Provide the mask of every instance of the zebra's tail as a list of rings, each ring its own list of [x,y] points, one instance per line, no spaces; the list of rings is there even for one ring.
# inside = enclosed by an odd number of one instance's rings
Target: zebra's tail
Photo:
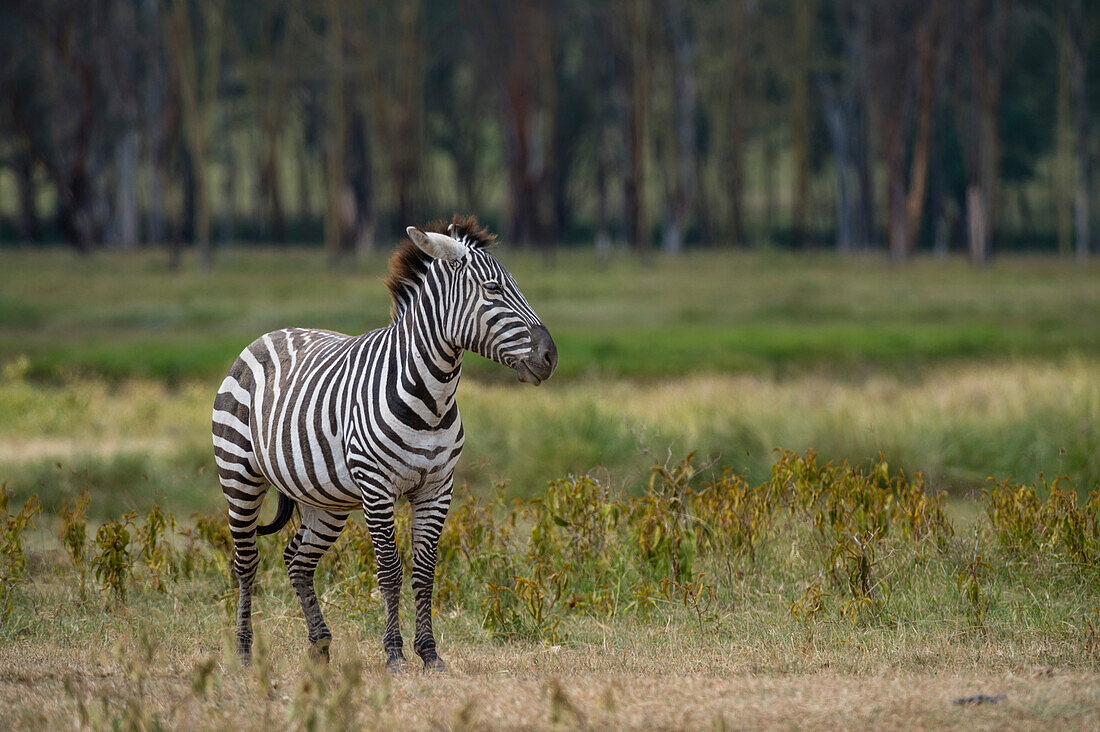
[[[276,514],[271,523],[257,526],[256,533],[259,535],[269,535],[277,532],[285,526],[292,516],[295,505],[294,501],[281,492],[278,492],[278,504]]]

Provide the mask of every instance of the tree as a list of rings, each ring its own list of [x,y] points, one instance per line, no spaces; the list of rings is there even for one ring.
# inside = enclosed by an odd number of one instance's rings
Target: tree
[[[165,0],[165,11],[162,16],[169,60],[178,84],[178,94],[183,143],[191,175],[190,186],[194,201],[194,235],[201,270],[208,271],[212,266],[212,252],[210,242],[211,212],[211,183],[208,166],[216,115],[225,26],[225,0],[197,0],[193,8],[188,0]]]
[[[810,89],[812,66],[813,21],[817,6],[816,0],[795,0],[793,12],[793,45],[789,67],[790,83],[791,131],[794,149],[794,191],[793,242],[796,247],[804,246],[808,234],[810,217],[811,118]]]
[[[831,12],[828,20],[835,29],[833,56],[835,72],[822,74],[818,77],[826,129],[831,142],[835,172],[836,250],[843,252],[869,248],[873,237],[874,225],[874,198],[871,184],[868,128],[869,70],[867,60],[870,44],[870,6],[857,0],[833,0],[828,7]]]
[[[987,261],[990,255],[998,194],[1000,147],[998,123],[1007,29],[1007,16],[1004,0],[967,0],[962,9],[964,27],[968,28],[964,45],[968,71],[963,75],[962,132],[968,181],[965,202],[969,253],[972,261],[979,263]]]
[[[626,143],[626,162],[624,174],[624,205],[628,243],[637,251],[647,247],[649,239],[646,199],[646,178],[648,127],[650,96],[650,0],[622,0],[617,10],[618,22],[614,23],[614,45],[622,75],[619,82],[625,91],[620,96],[625,98],[621,116]]]
[[[944,52],[944,16],[941,1],[895,0],[874,5],[871,11],[871,34],[877,41],[873,44],[870,75],[873,96],[876,101],[881,134],[880,142],[886,171],[888,236],[890,255],[896,261],[907,260],[915,247],[924,208],[938,89],[942,80],[940,55]]]
[[[102,105],[102,60],[96,52],[101,49],[96,41],[107,35],[108,6],[96,1],[87,7],[65,0],[53,0],[48,2],[19,2],[8,7],[18,25],[18,30],[3,37],[12,46],[5,50],[7,62],[16,71],[5,79],[5,95],[9,100],[12,125],[33,162],[43,169],[56,190],[58,224],[65,239],[81,253],[89,253],[101,235],[103,223],[94,212],[95,185],[98,177],[93,169],[93,155],[100,118],[96,113]]]
[[[1090,113],[1087,95],[1087,64],[1086,21],[1082,0],[1069,0],[1067,9],[1069,32],[1069,71],[1072,102],[1075,120],[1075,162],[1074,213],[1075,247],[1078,260],[1083,261],[1088,258],[1090,246],[1090,200],[1089,196],[1091,169],[1089,157],[1090,133]]]
[[[288,118],[286,107],[288,96],[295,81],[292,68],[294,62],[293,47],[299,39],[294,35],[298,24],[298,3],[277,0],[273,2],[249,4],[236,8],[233,39],[239,51],[242,78],[258,134],[258,170],[259,190],[270,238],[277,243],[286,243],[286,213],[282,184],[282,143]]]
[[[345,223],[348,217],[341,211],[345,185],[345,164],[347,135],[345,98],[343,21],[341,0],[324,0],[324,46],[326,78],[326,122],[324,140],[324,161],[326,204],[324,219],[324,239],[330,266],[336,268],[344,254]]]
[[[553,145],[556,120],[555,26],[550,4],[543,0],[509,0],[505,2],[478,0],[469,4],[473,12],[475,33],[483,62],[482,74],[484,79],[492,80],[497,91],[500,125],[503,136],[505,158],[511,193],[511,234],[521,246],[550,244],[546,237],[552,206],[549,201],[554,174],[555,156]]]
[[[674,160],[669,163],[673,177],[665,235],[664,250],[671,254],[679,254],[684,248],[684,228],[694,206],[696,193],[695,164],[697,155],[696,134],[696,43],[694,31],[690,28],[687,8],[684,0],[673,0],[665,5],[673,66],[673,123],[675,143]]]

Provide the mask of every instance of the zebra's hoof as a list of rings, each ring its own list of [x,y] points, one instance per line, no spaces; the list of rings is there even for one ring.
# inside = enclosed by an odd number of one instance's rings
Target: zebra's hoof
[[[408,667],[406,659],[402,656],[391,656],[386,663],[386,671],[392,674],[402,674],[406,672]]]
[[[425,672],[439,673],[446,672],[448,668],[444,661],[437,655],[424,659],[424,668]]]
[[[320,664],[328,664],[330,660],[330,650],[331,638],[323,638],[315,642],[311,643],[309,650],[309,656],[311,661]]]

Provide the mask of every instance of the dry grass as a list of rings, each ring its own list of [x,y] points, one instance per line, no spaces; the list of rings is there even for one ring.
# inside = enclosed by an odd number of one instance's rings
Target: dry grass
[[[667,447],[721,456],[721,462],[758,479],[765,476],[777,445],[861,463],[887,453],[895,467],[923,471],[934,487],[961,490],[984,487],[989,475],[1032,481],[1039,474],[1067,474],[1086,490],[1100,481],[1100,454],[1095,449],[1100,421],[1100,362],[1069,359],[1054,363],[1025,362],[936,366],[915,379],[886,374],[847,378],[812,373],[788,377],[756,375],[703,375],[646,382],[551,382],[537,390],[471,381],[462,385],[460,400],[468,438],[458,477],[483,495],[495,480],[509,480],[511,493],[523,496],[539,494],[549,478],[606,467],[617,483],[634,484],[648,476],[649,460],[638,451],[641,444],[662,455]],[[49,511],[66,494],[89,484],[95,492],[114,497],[113,511],[148,510],[154,500],[182,513],[219,507],[220,495],[208,474],[210,468],[209,409],[216,382],[189,382],[173,387],[140,379],[114,384],[98,379],[80,379],[52,385],[9,379],[0,381],[0,476],[20,498],[37,492]],[[63,473],[89,471],[87,480],[57,479],[55,462]]]
[[[138,641],[124,630],[104,630],[104,639],[119,635],[121,652],[107,651],[99,638],[82,647],[46,642],[9,644],[0,653],[0,727],[58,729],[80,725],[80,700],[86,705],[89,727],[153,719],[170,728],[262,729],[285,727],[331,729],[343,726],[388,729],[504,729],[557,727],[603,729],[804,728],[1028,728],[1051,725],[1084,729],[1100,725],[1100,670],[1049,668],[1019,661],[1003,663],[992,645],[973,658],[943,658],[930,669],[893,668],[871,648],[857,670],[836,671],[820,661],[792,673],[754,672],[756,650],[731,642],[708,648],[689,640],[671,654],[654,626],[623,647],[612,641],[562,648],[499,646],[490,643],[452,642],[444,646],[452,670],[437,676],[416,672],[389,679],[380,668],[375,638],[348,642],[355,629],[340,626],[333,665],[319,670],[304,665],[295,624],[273,644],[271,679],[262,681],[257,671],[217,661],[206,694],[195,693],[195,668],[220,655],[218,637],[166,637],[147,668],[128,667],[120,658],[137,653]],[[962,706],[951,700],[977,694],[1005,695],[997,704]],[[358,682],[354,668],[369,658]],[[350,691],[346,699],[338,699],[342,684]],[[127,705],[136,703],[137,712],[127,716]],[[139,620],[123,613],[131,627]]]
[[[426,676],[413,656],[409,673],[391,678],[383,669],[380,642],[383,609],[375,596],[350,604],[326,571],[318,589],[334,635],[332,665],[318,668],[306,661],[304,629],[296,601],[281,571],[265,573],[257,600],[257,645],[253,667],[238,666],[231,635],[233,598],[216,572],[169,582],[162,593],[135,582],[126,605],[118,607],[92,583],[84,601],[62,551],[39,531],[16,611],[0,627],[0,728],[7,729],[418,729],[524,729],[925,728],[1022,729],[1050,726],[1085,729],[1100,726],[1100,613],[1094,580],[1078,579],[1069,593],[1058,582],[1015,592],[1001,569],[993,580],[996,613],[985,628],[972,628],[956,613],[916,618],[904,605],[922,598],[953,608],[953,576],[938,577],[933,564],[911,569],[913,588],[898,590],[900,607],[883,619],[854,625],[830,612],[807,626],[791,618],[784,606],[799,589],[776,567],[750,569],[728,603],[703,624],[682,605],[659,603],[647,619],[627,612],[605,621],[583,613],[564,616],[559,643],[497,640],[467,605],[443,606],[435,621],[441,650],[451,670]],[[995,704],[957,705],[952,700],[979,694],[1004,697]],[[807,563],[790,547],[784,554],[761,562]],[[405,596],[405,639],[411,639],[410,597]]]

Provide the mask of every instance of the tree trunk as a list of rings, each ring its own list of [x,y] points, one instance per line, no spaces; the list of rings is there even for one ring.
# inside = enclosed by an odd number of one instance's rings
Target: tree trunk
[[[857,197],[855,165],[851,143],[851,135],[853,123],[849,96],[836,87],[845,85],[843,81],[839,84],[823,84],[822,89],[826,125],[832,145],[835,170],[835,184],[836,250],[841,253],[850,253],[855,246],[856,209],[855,205]]]
[[[888,236],[891,259],[896,262],[905,261],[908,256],[907,243],[909,239],[909,222],[906,215],[906,201],[904,167],[899,152],[890,156],[891,160],[887,165],[889,220],[889,229]]]
[[[854,71],[851,78],[853,101],[855,112],[853,116],[852,141],[859,191],[854,235],[858,249],[869,250],[876,246],[876,224],[875,219],[876,201],[871,168],[873,156],[870,129],[871,124],[870,117],[872,108],[871,85],[868,78],[869,48],[871,41],[870,14],[869,4],[856,0],[852,5],[852,18],[853,26],[848,60]]]
[[[194,180],[194,235],[199,267],[201,271],[206,272],[212,268],[211,225],[209,178],[207,171],[206,158],[207,153],[203,141],[192,139],[192,147],[194,151],[192,158],[192,164]]]
[[[1088,51],[1085,35],[1085,19],[1082,0],[1069,0],[1070,23],[1070,61],[1071,93],[1075,116],[1075,165],[1074,222],[1077,260],[1084,262],[1089,257],[1091,241],[1090,227],[1089,194],[1090,183],[1089,138],[1090,127],[1086,64]]]
[[[835,4],[836,21],[843,45],[842,65],[835,81],[823,80],[820,85],[824,106],[826,127],[833,147],[836,182],[836,249],[842,253],[868,247],[870,224],[866,220],[869,203],[864,189],[867,149],[865,110],[867,103],[866,62],[867,54],[869,11],[861,2],[838,0]]]
[[[357,259],[366,256],[373,249],[375,229],[375,194],[372,173],[372,153],[367,122],[362,108],[367,105],[356,105],[351,115],[348,127],[347,157],[349,169],[348,178],[354,201],[354,229],[355,233],[354,252]]]
[[[627,0],[627,40],[630,73],[629,110],[627,118],[627,128],[628,168],[624,185],[627,232],[630,246],[639,251],[648,248],[649,241],[645,186],[647,124],[649,92],[648,23],[648,10],[646,0]]]
[[[35,242],[41,238],[41,227],[35,202],[36,190],[34,182],[34,171],[31,156],[24,151],[20,151],[16,157],[13,169],[16,176],[19,204],[19,232],[24,241]]]
[[[942,136],[936,134],[933,144],[932,162],[929,173],[929,218],[933,226],[933,253],[941,259],[948,255],[950,235],[954,222],[955,211],[954,202],[949,199],[943,161]]]
[[[325,13],[325,52],[327,79],[327,95],[324,158],[326,203],[324,221],[324,241],[330,267],[335,268],[339,266],[343,254],[342,199],[345,182],[345,148],[346,132],[345,125],[346,113],[344,97],[343,58],[343,38],[340,0],[326,0],[324,5]]]
[[[917,34],[917,52],[918,74],[916,108],[917,124],[910,166],[908,189],[905,202],[905,212],[906,226],[904,246],[906,256],[911,255],[915,248],[925,203],[929,161],[935,116],[935,104],[938,94],[938,50],[942,39],[939,30],[941,26],[939,0],[931,0],[918,25]]]
[[[940,52],[943,25],[939,0],[931,0],[912,6],[912,17],[898,16],[896,8],[882,7],[877,12],[877,30],[887,36],[880,41],[872,62],[875,66],[871,71],[884,132],[882,141],[887,172],[888,224],[889,250],[894,261],[904,261],[910,257],[915,248],[924,212],[936,103],[941,76]],[[911,127],[910,116],[916,116]]]
[[[765,136],[764,147],[764,169],[763,173],[765,193],[765,228],[769,238],[774,239],[778,224],[778,194],[776,170],[778,162],[778,145],[773,132],[769,131]]]
[[[791,100],[792,132],[794,151],[794,205],[792,227],[793,243],[796,248],[806,244],[809,229],[810,151],[810,139],[811,129],[809,87],[811,68],[811,48],[816,0],[802,0],[794,5],[794,48],[792,52],[792,77]]]
[[[220,209],[218,217],[218,238],[221,248],[225,249],[231,244],[235,236],[236,196],[239,176],[232,143],[228,129],[223,125],[219,139],[220,152],[225,172],[222,182],[222,193],[220,197]]]
[[[147,163],[148,175],[146,182],[146,225],[145,242],[156,245],[164,241],[164,214],[162,170],[165,143],[163,125],[164,100],[162,88],[165,71],[161,53],[162,47],[159,41],[160,15],[158,0],[142,0],[141,5],[142,18],[140,27],[154,49],[145,58],[144,88],[142,94],[142,122],[144,130],[144,155]]]
[[[553,158],[557,131],[557,82],[554,55],[555,36],[548,3],[527,1],[505,4],[499,13],[489,4],[480,5],[487,34],[481,39],[490,67],[486,72],[496,80],[500,117],[511,196],[510,233],[521,247],[536,245],[547,247],[553,243],[554,235],[556,171]]]
[[[393,178],[397,193],[397,214],[401,227],[419,221],[421,214],[421,132],[423,85],[424,80],[422,50],[419,45],[420,2],[407,1],[400,5],[400,54],[401,62],[398,79],[395,140]]]
[[[988,218],[989,208],[986,198],[986,194],[981,185],[977,183],[973,183],[967,187],[967,212],[969,253],[971,261],[975,263],[983,263],[988,261],[990,236],[988,229]]]
[[[194,235],[200,270],[211,270],[213,257],[210,242],[210,182],[207,170],[213,119],[216,109],[225,18],[224,0],[207,0],[199,4],[198,15],[200,19],[199,33],[193,27],[188,4],[182,0],[171,0],[169,12],[164,17],[167,45],[179,86],[179,99],[184,141],[187,146],[193,178],[194,210]],[[200,52],[204,62],[200,66],[198,59]]]
[[[198,184],[193,156],[187,147],[183,146],[180,154],[181,160],[182,210],[178,227],[179,237],[183,242],[194,242],[197,238],[196,229],[198,202],[199,197]]]
[[[303,133],[303,138],[297,148],[295,157],[297,184],[297,191],[296,212],[299,222],[312,226],[314,211],[311,193],[312,187],[310,169],[313,162],[311,152],[314,146],[308,132]]]
[[[740,246],[744,241],[743,201],[744,197],[744,155],[746,132],[746,109],[749,56],[749,38],[746,26],[746,0],[730,0],[730,20],[732,28],[730,40],[732,47],[732,64],[729,70],[728,121],[728,132],[725,137],[727,149],[727,160],[723,168],[725,175],[725,193],[729,207],[729,233],[731,246]]]
[[[139,136],[136,129],[128,129],[115,146],[115,187],[112,233],[112,244],[126,250],[134,249],[138,246],[139,229],[137,196],[137,169],[139,146]]]
[[[971,70],[968,89],[965,144],[969,183],[967,193],[968,232],[970,237],[969,249],[972,260],[978,263],[986,261],[990,255],[998,194],[999,170],[999,149],[998,120],[1006,26],[1006,12],[1000,0],[970,0],[967,5],[968,49]]]
[[[1073,247],[1072,239],[1073,235],[1074,165],[1073,155],[1074,145],[1074,128],[1071,101],[1071,67],[1072,43],[1069,27],[1069,11],[1064,5],[1060,5],[1058,14],[1057,41],[1058,63],[1056,149],[1054,171],[1054,189],[1056,216],[1058,251],[1061,256],[1069,256]]]
[[[281,174],[277,132],[269,126],[264,133],[265,139],[263,161],[260,178],[261,189],[267,201],[267,208],[270,234],[274,242],[285,245],[286,239],[286,225],[281,183],[280,182]]]
[[[607,145],[600,143],[596,153],[596,224],[595,247],[598,258],[602,260],[609,259],[611,252],[611,237],[609,227],[607,178],[611,163]]]
[[[697,156],[695,134],[696,97],[695,64],[696,49],[694,40],[688,28],[687,10],[683,0],[674,0],[666,6],[671,39],[673,62],[675,150],[675,174],[672,199],[664,246],[664,252],[675,255],[681,253],[684,246],[684,230],[695,200],[695,174],[694,163]]]

